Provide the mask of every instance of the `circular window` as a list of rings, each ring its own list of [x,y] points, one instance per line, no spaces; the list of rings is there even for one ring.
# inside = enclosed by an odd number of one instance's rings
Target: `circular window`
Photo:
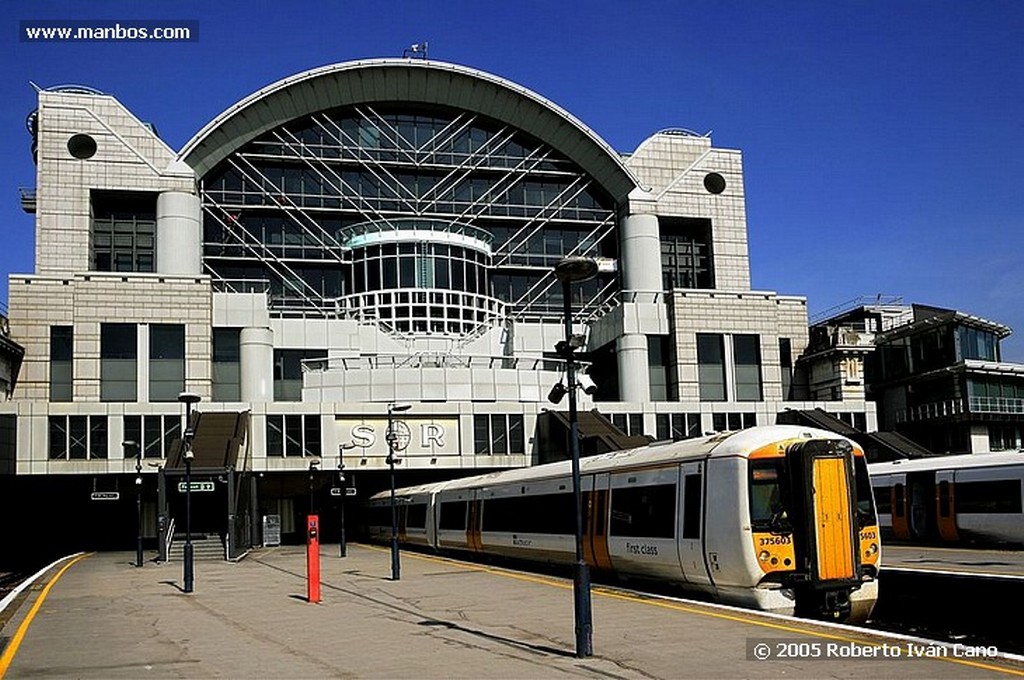
[[[706,175],[704,179],[704,185],[707,191],[713,194],[720,194],[726,189],[726,183],[724,177],[720,174],[716,172],[711,172]]]
[[[97,149],[97,145],[94,138],[86,134],[76,134],[69,139],[67,146],[69,153],[74,157],[80,159],[88,159],[95,155]]]

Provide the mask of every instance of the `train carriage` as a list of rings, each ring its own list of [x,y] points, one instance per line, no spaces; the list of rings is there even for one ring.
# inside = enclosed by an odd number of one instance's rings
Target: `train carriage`
[[[952,543],[965,541],[1024,545],[1024,513],[1022,507],[1024,492],[1024,452],[940,456],[914,460],[876,463],[869,466],[877,502],[880,526],[887,535],[903,541],[922,543]]]
[[[877,522],[863,453],[855,444],[832,433],[794,426],[766,426],[727,434],[588,457],[581,460],[581,485],[584,507],[584,557],[592,568],[623,576],[655,579],[711,595],[723,601],[766,610],[857,620],[867,618],[877,596],[877,577],[880,557]],[[404,517],[425,515],[422,532],[415,540],[408,519],[402,523],[401,538],[439,549],[569,564],[575,560],[575,516],[570,461],[399,490],[396,496]],[[369,500],[376,513],[390,506],[390,495],[386,491]],[[390,524],[377,524],[370,535],[390,537]]]

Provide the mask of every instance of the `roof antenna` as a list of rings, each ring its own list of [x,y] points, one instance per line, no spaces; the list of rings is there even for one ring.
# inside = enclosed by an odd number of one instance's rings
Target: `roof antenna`
[[[420,58],[426,60],[427,56],[428,43],[424,41],[420,43],[415,43],[403,51],[403,58]]]

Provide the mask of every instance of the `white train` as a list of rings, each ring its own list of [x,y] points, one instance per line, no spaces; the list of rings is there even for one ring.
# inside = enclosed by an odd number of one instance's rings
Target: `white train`
[[[765,426],[733,433],[594,456],[581,459],[585,560],[595,569],[614,574],[667,581],[729,603],[778,612],[858,621],[867,618],[876,600],[880,554],[879,531],[863,452],[852,442],[833,433],[796,426]],[[570,460],[551,464],[396,490],[399,541],[438,550],[500,555],[514,558],[571,564],[575,558],[575,514]],[[392,533],[391,497],[387,490],[369,499],[370,538],[388,542]]]
[[[869,469],[881,526],[884,532],[894,538],[914,542],[971,542],[1024,544],[1024,515],[1022,511],[1022,492],[1024,488],[1024,452],[941,456],[912,460],[870,464]]]

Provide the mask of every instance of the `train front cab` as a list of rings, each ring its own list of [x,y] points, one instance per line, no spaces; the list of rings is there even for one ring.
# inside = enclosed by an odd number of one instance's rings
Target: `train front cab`
[[[762,583],[773,583],[793,593],[796,615],[839,620],[864,620],[869,615],[877,595],[877,577],[879,554],[879,533],[864,456],[843,439],[813,439],[776,443],[751,453],[749,465],[752,534],[759,567],[763,573]]]

